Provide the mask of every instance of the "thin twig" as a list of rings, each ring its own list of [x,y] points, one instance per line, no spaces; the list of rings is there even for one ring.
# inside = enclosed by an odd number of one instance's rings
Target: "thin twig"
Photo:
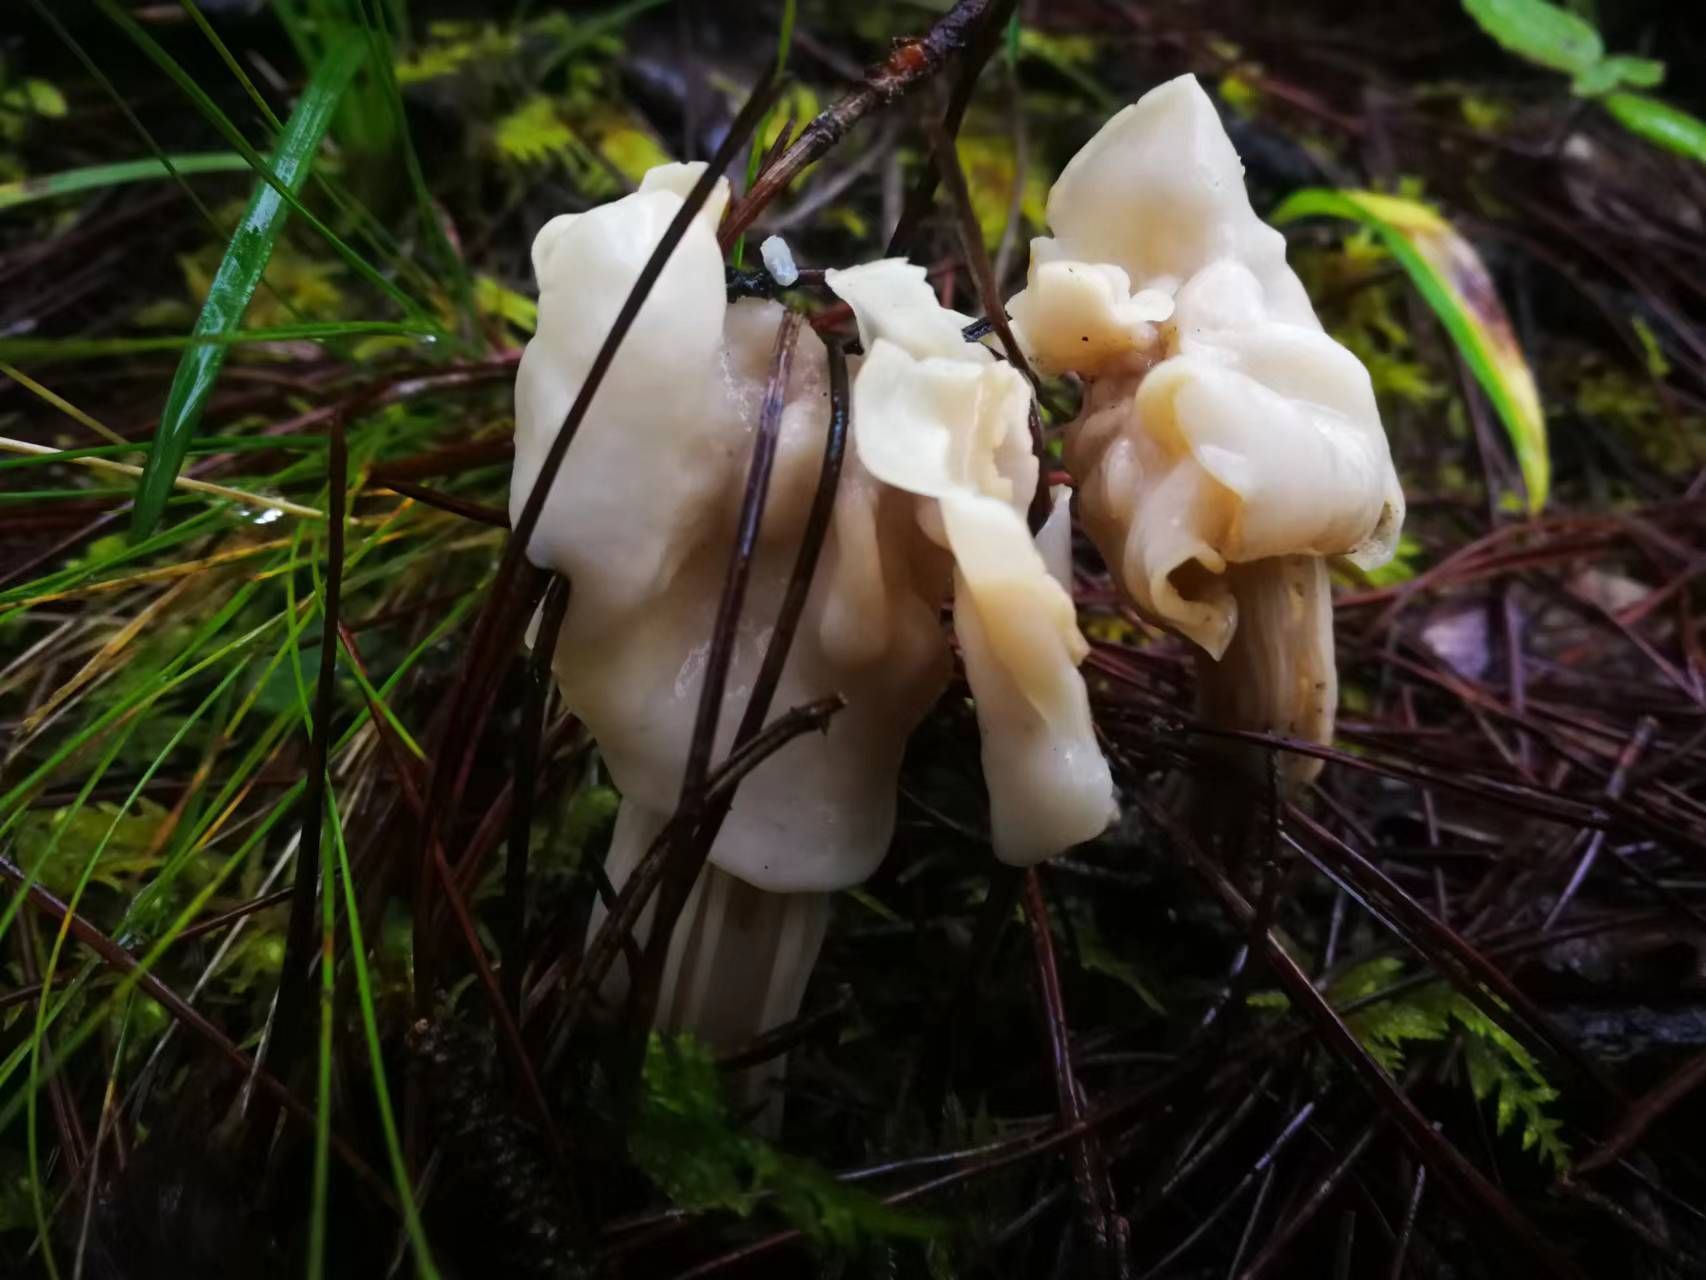
[[[892,103],[933,78],[950,56],[967,45],[994,0],[960,0],[921,37],[897,41],[887,60],[867,72],[863,83],[814,118],[729,212],[718,234],[725,252],[799,172],[823,155],[868,114]]]
[[[526,965],[526,899],[532,822],[540,739],[551,682],[552,665],[571,590],[566,579],[558,578],[547,589],[528,673],[528,690],[517,741],[513,780],[515,798],[511,807],[508,851],[504,871],[504,901],[505,935],[500,951],[504,994],[513,1018],[520,1021],[522,976]]]
[[[1047,908],[1037,870],[1033,866],[1024,872],[1023,904],[1029,928],[1049,1050],[1049,1066],[1055,1082],[1057,1114],[1063,1127],[1074,1127],[1085,1114],[1072,1067],[1070,1042]],[[1107,1175],[1106,1162],[1094,1132],[1086,1132],[1074,1145],[1071,1165],[1082,1215],[1110,1276],[1123,1277],[1129,1273],[1124,1221],[1115,1221],[1106,1197]]]

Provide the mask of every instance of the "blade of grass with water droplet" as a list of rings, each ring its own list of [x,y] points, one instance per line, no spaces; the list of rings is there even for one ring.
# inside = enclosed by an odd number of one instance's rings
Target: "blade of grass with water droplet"
[[[1446,329],[1506,428],[1519,464],[1531,513],[1540,510],[1549,496],[1550,467],[1545,420],[1535,380],[1486,267],[1476,250],[1438,213],[1418,201],[1366,191],[1313,188],[1294,193],[1272,214],[1272,222],[1283,223],[1312,215],[1345,218],[1370,228],[1381,238]]]
[[[180,363],[138,489],[132,530],[146,536],[157,524],[225,357],[224,345],[196,345],[189,348]],[[265,181],[259,182],[216,274],[194,330],[198,334],[234,331],[240,324],[286,222],[288,210],[281,191]],[[350,38],[322,62],[305,89],[279,141],[272,164],[280,183],[293,194],[305,181],[342,91],[368,52],[364,42]]]

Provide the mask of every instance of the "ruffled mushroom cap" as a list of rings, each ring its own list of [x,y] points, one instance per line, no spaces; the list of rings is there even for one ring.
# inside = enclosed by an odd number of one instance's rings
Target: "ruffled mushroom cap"
[[[715,229],[729,192],[721,181],[667,263],[606,375],[551,492],[527,551],[531,560],[575,579],[578,604],[587,599],[598,609],[631,607],[670,580],[693,541],[693,525],[719,499],[738,460],[723,422],[696,412],[719,383],[723,320],[727,306]],[[531,255],[540,289],[538,329],[524,352],[517,374],[515,457],[510,502],[512,519],[518,518],[544,459],[635,280],[704,166],[671,164],[649,171],[635,193],[587,212],[556,216],[537,234]],[[704,459],[703,467],[679,466],[683,453]]]
[[[1113,815],[1111,776],[1093,734],[1084,684],[1077,667],[1087,652],[1068,590],[1051,575],[1026,526],[1024,515],[1039,479],[1027,432],[1029,390],[1019,372],[960,336],[967,318],[938,306],[921,268],[898,259],[826,274],[826,282],[855,312],[867,354],[854,383],[854,433],[860,457],[873,477],[922,499],[919,522],[954,555],[955,624],[979,718],[985,776],[992,799],[992,840],[998,858],[1023,866],[1099,834]]]
[[[1191,76],[1167,82],[1115,116],[1069,163],[1048,198],[1052,236],[1034,240],[1027,286],[1010,304],[1016,331],[1034,364],[1048,372],[1074,372],[1087,381],[1082,415],[1067,431],[1066,461],[1079,483],[1081,517],[1121,586],[1144,614],[1194,641],[1215,663],[1202,664],[1204,709],[1223,724],[1328,740],[1334,702],[1330,595],[1322,557],[1341,556],[1369,568],[1390,558],[1405,509],[1367,372],[1356,358],[1322,331],[1301,284],[1285,262],[1284,237],[1255,217],[1244,189],[1241,164],[1212,104]],[[1300,761],[1284,765],[1293,781],[1312,775],[1313,765]]]
[[[1115,376],[1093,386],[1080,421],[1068,433],[1067,462],[1081,481],[1086,525],[1129,595],[1145,613],[1194,641],[1213,657],[1222,656],[1239,622],[1235,597],[1224,577],[1227,565],[1297,554],[1342,555],[1370,567],[1389,559],[1404,509],[1367,372],[1354,356],[1319,330],[1281,322],[1269,315],[1256,277],[1238,262],[1221,261],[1197,274],[1179,291],[1172,320],[1163,327],[1164,357],[1145,374]]]
[[[529,557],[569,576],[573,588],[554,663],[565,702],[588,723],[624,800],[667,813],[675,809],[781,309],[772,302],[727,303],[714,227],[728,188],[721,183],[670,259],[624,342],[553,483]],[[908,500],[876,484],[849,450],[824,553],[774,701],[777,711],[838,693],[847,703],[824,734],[799,738],[744,780],[709,860],[758,888],[774,892],[827,891],[861,882],[876,868],[892,836],[898,768],[906,739],[945,685],[950,662],[935,614],[948,564],[910,520]],[[672,164],[652,171],[632,196],[547,224],[534,251],[540,274],[540,324],[518,374],[516,456],[511,502],[517,512],[612,319],[702,167]],[[808,328],[801,333],[788,385],[767,509],[735,645],[715,747],[726,752],[770,640],[817,482],[829,416],[826,358],[820,340]]]
[[[1188,73],[1157,87],[1112,117],[1069,162],[1051,189],[1045,212],[1054,237],[1033,240],[1028,289],[1013,299],[1008,308],[1023,329],[1022,313],[1044,300],[1026,298],[1032,289],[1064,286],[1066,276],[1049,270],[1051,263],[1079,263],[1113,281],[1109,267],[1124,273],[1133,298],[1144,300],[1146,311],[1162,309],[1162,299],[1208,265],[1226,259],[1242,263],[1257,277],[1271,314],[1285,322],[1320,329],[1306,294],[1285,261],[1285,238],[1254,215],[1244,187],[1242,164],[1209,97]],[[1074,334],[1063,335],[1062,350],[1069,350]],[[1084,370],[1069,360],[1063,367]]]
[[[1084,684],[1077,667],[1089,650],[1077,628],[1071,600],[1071,517],[1067,495],[1062,488],[1035,545],[1057,590],[1042,587],[1007,521],[986,527],[961,542],[974,548],[956,578],[954,622],[978,717],[995,852],[1003,862],[1026,866],[1098,835],[1115,816],[1109,768],[1096,740]],[[984,585],[974,592],[968,584],[975,579]]]

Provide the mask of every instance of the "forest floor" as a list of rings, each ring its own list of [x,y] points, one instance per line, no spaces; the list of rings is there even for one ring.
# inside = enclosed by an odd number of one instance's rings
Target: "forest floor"
[[[1706,1275],[1706,599],[1706,125],[1706,33],[1677,4],[1604,5],[1594,28],[1537,2],[1395,5],[963,0],[958,6],[632,2],[603,10],[332,0],[28,3],[0,17],[0,1093],[0,1271],[16,1276],[1405,1276]],[[547,218],[621,196],[651,164],[730,151],[746,269],[773,233],[810,269],[862,263],[898,242],[961,311],[986,313],[966,246],[980,241],[1000,298],[1019,288],[1050,180],[1113,110],[1187,70],[1216,96],[1263,215],[1290,203],[1289,252],[1329,331],[1369,365],[1410,511],[1396,561],[1336,578],[1340,721],[1321,779],[1290,804],[1228,792],[1244,838],[1206,849],[1180,812],[1225,748],[1195,713],[1189,647],[1138,619],[1081,538],[1075,581],[1095,719],[1114,767],[1122,818],[1106,835],[1022,878],[991,859],[971,707],[946,696],[908,748],[895,848],[869,884],[841,895],[800,1019],[722,1063],[694,1041],[642,1037],[575,976],[617,799],[593,747],[518,641],[545,583],[506,554],[514,366],[536,320],[529,242]],[[722,1071],[787,1053],[783,1127],[764,1137],[722,1095]],[[939,120],[955,133],[966,197],[936,183],[928,137]],[[851,317],[807,287],[786,295],[825,335],[852,335]],[[740,111],[781,47],[787,72],[760,116]],[[1078,395],[1064,382],[1044,395],[1051,449]],[[255,176],[265,154],[288,200]]]

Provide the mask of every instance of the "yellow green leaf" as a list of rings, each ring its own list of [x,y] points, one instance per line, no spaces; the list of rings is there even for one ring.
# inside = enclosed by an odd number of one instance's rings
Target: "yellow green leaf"
[[[474,280],[474,301],[479,314],[503,319],[524,332],[531,334],[536,330],[538,308],[534,301],[506,287],[490,276],[481,274]]]
[[[1524,481],[1530,512],[1541,509],[1549,493],[1550,469],[1545,420],[1535,380],[1487,268],[1475,249],[1435,210],[1416,200],[1365,191],[1313,188],[1295,193],[1272,215],[1276,224],[1314,215],[1346,218],[1372,229],[1388,247],[1446,329],[1500,417],[1511,440]]]
[[[1017,167],[1011,140],[1001,135],[961,136],[956,140],[956,149],[973,207],[985,244],[992,249],[999,243],[1008,219]],[[1047,177],[1032,167],[1026,174],[1024,190],[1021,194],[1019,212],[1022,219],[1039,228],[1046,222]]]
[[[1234,71],[1223,76],[1218,86],[1219,96],[1236,115],[1244,119],[1251,119],[1258,113],[1261,99],[1261,91],[1248,79]]]
[[[61,91],[51,83],[40,79],[28,79],[23,82],[23,100],[36,115],[52,118],[63,118],[67,113],[67,103]]]
[[[648,131],[629,125],[623,125],[609,130],[598,141],[599,152],[626,178],[637,184],[648,170],[659,165],[670,163],[673,158]]]

